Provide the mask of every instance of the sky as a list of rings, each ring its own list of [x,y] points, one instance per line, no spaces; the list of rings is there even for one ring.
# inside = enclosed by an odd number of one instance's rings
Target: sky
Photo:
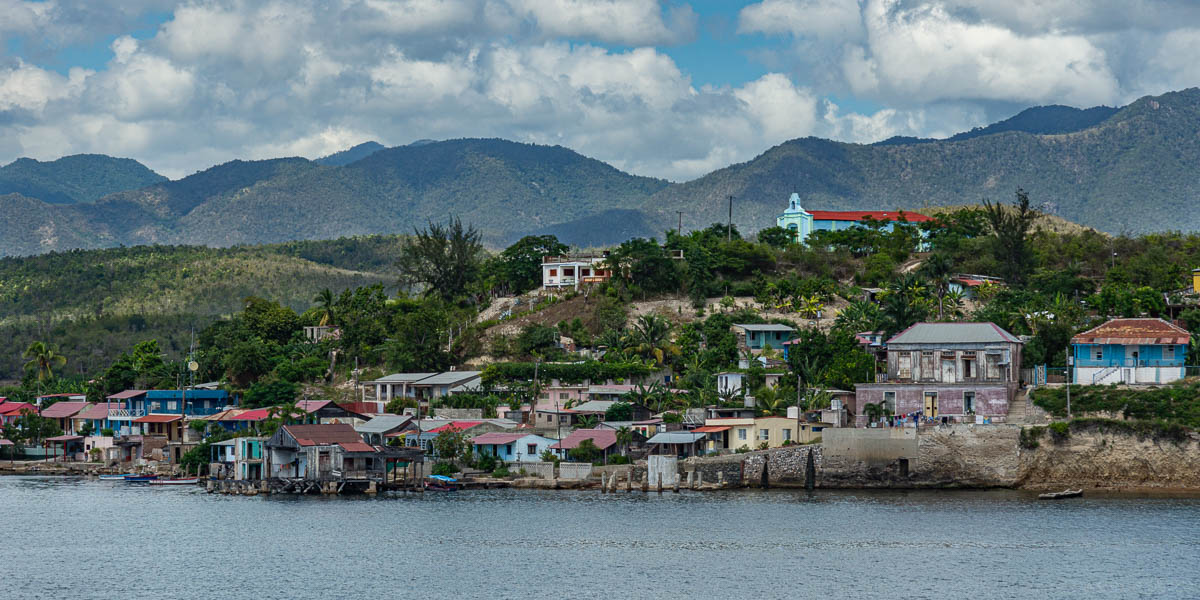
[[[327,0],[322,2],[254,0],[0,0],[0,165],[22,156],[46,160],[81,152],[134,158],[168,177],[178,178],[229,160],[300,156],[316,158],[371,139],[392,147],[421,139],[496,137],[531,143],[563,145],[632,173],[683,181],[753,157],[786,140],[809,135],[865,144],[897,135],[941,137],[999,120],[1032,105],[1112,106],[1200,83],[1200,1],[1194,0],[598,0]]]

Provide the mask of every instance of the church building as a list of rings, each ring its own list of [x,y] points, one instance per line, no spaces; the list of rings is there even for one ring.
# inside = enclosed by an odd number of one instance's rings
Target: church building
[[[862,225],[863,218],[870,217],[877,221],[883,221],[887,223],[884,229],[890,231],[896,221],[903,220],[912,223],[931,221],[931,217],[917,213],[902,211],[834,211],[806,210],[801,206],[799,194],[794,193],[790,195],[788,208],[776,218],[778,226],[791,231],[797,242],[803,243],[813,231],[838,231],[848,229],[856,225]]]

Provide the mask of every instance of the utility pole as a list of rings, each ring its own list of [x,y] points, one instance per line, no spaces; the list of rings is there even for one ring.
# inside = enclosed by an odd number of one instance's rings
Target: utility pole
[[[733,197],[731,194],[728,198],[728,215],[727,238],[727,242],[730,242],[732,238],[732,207]]]
[[[1072,359],[1070,346],[1068,344],[1067,355],[1067,371],[1065,379],[1066,379],[1066,409],[1069,421],[1072,418],[1071,413],[1071,405],[1070,400],[1072,372]]]
[[[682,217],[683,211],[676,211],[678,214],[679,221],[678,222],[677,231],[677,235],[681,235],[682,219]]]

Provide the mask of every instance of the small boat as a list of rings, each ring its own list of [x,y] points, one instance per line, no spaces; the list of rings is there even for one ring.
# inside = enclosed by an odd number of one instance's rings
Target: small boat
[[[1043,493],[1038,496],[1039,499],[1044,499],[1053,500],[1077,497],[1081,497],[1083,493],[1082,489],[1076,490],[1069,490],[1069,489],[1061,492]]]
[[[427,490],[436,491],[458,491],[459,485],[456,479],[440,475],[432,475],[428,478],[433,481],[426,481],[424,485]]]
[[[158,479],[158,475],[128,475],[123,478],[128,483],[146,483]]]
[[[181,478],[157,479],[149,481],[149,485],[160,485],[164,486],[169,485],[194,485],[199,481],[199,477],[193,477],[191,478]]]
[[[131,473],[127,473],[125,474],[120,474],[102,475],[98,476],[99,480],[123,480],[127,478],[135,475]]]

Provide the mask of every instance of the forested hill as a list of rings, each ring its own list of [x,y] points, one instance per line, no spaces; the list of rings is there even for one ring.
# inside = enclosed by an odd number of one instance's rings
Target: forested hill
[[[48,253],[36,256],[0,258],[0,335],[6,349],[26,348],[30,341],[53,338],[61,348],[70,348],[77,361],[71,368],[106,362],[129,340],[157,338],[174,354],[186,346],[190,327],[202,328],[221,316],[239,312],[247,296],[270,298],[301,312],[310,307],[317,292],[328,287],[334,291],[380,283],[394,289],[397,278],[393,264],[402,238],[396,235],[217,249],[185,246],[146,246]],[[19,377],[21,365],[20,351],[0,352],[0,380]]]
[[[1111,232],[1135,232],[1200,229],[1200,213],[1192,209],[1200,199],[1200,179],[1194,175],[1200,159],[1200,90],[1191,89],[1138,100],[1089,127],[1067,133],[1052,134],[1006,131],[954,141],[895,143],[876,145],[849,144],[814,138],[796,139],[777,146],[748,162],[724,168],[694,181],[672,186],[652,196],[642,209],[659,228],[674,227],[677,209],[695,215],[685,227],[726,220],[729,195],[734,197],[734,222],[750,231],[773,223],[791,192],[799,192],[807,209],[892,209],[977,203],[984,199],[1010,201],[1017,187],[1026,189],[1036,204],[1051,203],[1057,214],[1078,223]]]
[[[816,209],[913,209],[1011,199],[1016,188],[1024,188],[1041,209],[1109,233],[1200,229],[1200,214],[1192,209],[1200,198],[1200,179],[1194,175],[1200,156],[1200,90],[1191,89],[1142,99],[1119,109],[1100,107],[1082,110],[1059,106],[1033,108],[998,123],[941,140],[893,139],[865,146],[809,137],[788,141],[751,160],[682,184],[628,174],[568,149],[491,139],[467,139],[417,143],[385,150],[370,142],[316,161],[299,158],[228,162],[176,181],[166,182],[136,163],[103,157],[69,157],[50,163],[20,160],[0,171],[0,255],[25,255],[57,250],[157,243],[224,246],[358,235],[406,233],[427,221],[443,222],[454,215],[480,228],[488,245],[499,248],[529,233],[552,233],[571,245],[605,245],[674,228],[681,210],[686,229],[726,220],[729,198],[733,197],[735,224],[748,233],[771,225],[792,192],[800,193],[804,207]],[[45,166],[79,163],[113,167],[109,176],[81,166],[81,173],[46,176]],[[139,172],[149,184],[129,188]],[[25,183],[3,187],[4,177]]]
[[[17,194],[54,204],[91,203],[111,193],[140,188],[167,180],[135,160],[91,154],[82,154],[63,157],[54,161],[44,162],[26,158],[22,158],[0,168],[0,195]]]

